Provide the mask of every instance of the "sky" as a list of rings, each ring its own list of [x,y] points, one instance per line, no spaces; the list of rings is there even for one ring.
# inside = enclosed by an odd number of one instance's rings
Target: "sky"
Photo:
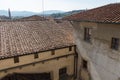
[[[101,6],[112,3],[120,2],[120,0],[0,0],[0,10],[8,10],[9,7],[11,11],[27,11],[38,12],[42,12],[43,10],[42,3],[44,3],[44,11],[49,10],[54,10],[69,11],[76,10],[85,9],[89,9]]]

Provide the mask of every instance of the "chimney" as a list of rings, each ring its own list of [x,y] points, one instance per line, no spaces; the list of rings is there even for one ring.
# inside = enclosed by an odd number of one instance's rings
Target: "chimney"
[[[9,18],[11,21],[11,13],[9,8],[8,11]]]

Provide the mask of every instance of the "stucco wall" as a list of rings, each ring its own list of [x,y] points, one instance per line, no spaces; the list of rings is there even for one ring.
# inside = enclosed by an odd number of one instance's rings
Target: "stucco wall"
[[[120,27],[119,29],[120,25],[118,24],[110,24],[92,23],[84,22],[78,23],[80,22],[76,22],[72,25],[74,25],[76,36],[75,37],[76,39],[76,43],[78,47],[79,55],[84,58],[88,58],[87,59],[89,62],[89,70],[91,74],[91,75],[94,79],[94,80],[98,80],[99,77],[102,80],[118,80],[120,76],[120,51],[119,51],[120,49],[118,50],[117,51],[110,48],[111,44],[111,38],[114,37],[120,38]],[[89,42],[84,41],[84,27],[88,27],[92,28],[92,39],[91,43],[87,43]],[[95,78],[96,76],[96,79]]]
[[[19,63],[14,63],[14,59],[12,58],[11,58],[0,60],[0,78],[4,77],[5,75],[15,73],[15,72],[20,73],[38,73],[47,72],[51,72],[52,78],[54,80],[58,80],[59,78],[59,69],[62,68],[67,67],[67,71],[68,75],[73,75],[74,73],[74,47],[72,47],[72,51],[69,51],[69,47],[67,48],[59,49],[55,50],[55,55],[51,55],[51,51],[43,52],[38,54],[39,56],[39,58],[35,59],[34,58],[34,54],[33,54],[22,56],[19,57]],[[62,56],[64,56],[64,55],[68,55],[66,58],[66,56],[64,57],[60,57]],[[61,58],[57,58],[55,57],[59,57]],[[49,59],[51,60],[48,60]],[[45,60],[47,61],[44,61]],[[43,61],[45,62],[42,62]],[[12,69],[9,69],[10,68]]]

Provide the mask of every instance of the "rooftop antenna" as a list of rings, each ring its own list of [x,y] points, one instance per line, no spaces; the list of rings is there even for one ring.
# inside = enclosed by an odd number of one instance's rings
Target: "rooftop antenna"
[[[9,18],[11,21],[11,12],[9,8],[8,11]]]
[[[116,3],[119,3],[119,0],[116,0]]]
[[[42,12],[43,17],[43,21],[45,17],[44,14],[44,0],[42,0],[42,8],[43,14]]]

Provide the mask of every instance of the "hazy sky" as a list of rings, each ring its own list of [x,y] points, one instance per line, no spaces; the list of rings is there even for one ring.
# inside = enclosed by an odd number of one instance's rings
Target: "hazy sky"
[[[86,8],[88,9],[104,5],[112,3],[120,2],[120,0],[43,0],[44,2],[44,10],[56,10],[69,11],[73,10],[86,9]],[[12,11],[25,11],[23,10],[28,11],[41,12],[42,10],[42,0],[0,0],[0,10],[8,10],[9,7]]]

